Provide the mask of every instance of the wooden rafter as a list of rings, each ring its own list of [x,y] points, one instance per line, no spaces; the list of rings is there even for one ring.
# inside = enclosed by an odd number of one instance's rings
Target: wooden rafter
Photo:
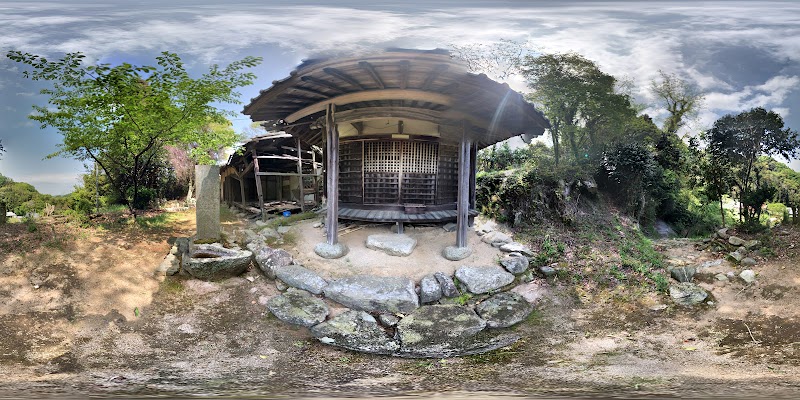
[[[315,84],[332,90],[341,93],[347,93],[347,91],[340,87],[328,81],[310,76],[304,76],[300,78],[304,82]]]
[[[326,98],[330,97],[328,94],[312,88],[300,86],[293,86],[292,89],[294,90],[303,92],[315,95],[319,97]]]
[[[376,70],[372,64],[366,61],[359,62],[359,66],[367,71],[370,75],[376,84],[380,89],[385,89],[386,85],[385,84]]]
[[[410,89],[383,89],[350,93],[327,99],[308,106],[291,114],[284,119],[288,123],[292,123],[303,117],[311,115],[325,110],[328,104],[335,104],[339,106],[352,103],[369,101],[403,99],[410,99],[446,105],[452,105],[453,99],[449,96],[443,95],[439,93]]]
[[[339,70],[335,68],[330,67],[322,69],[324,72],[337,78],[344,81],[360,90],[365,90],[364,86],[354,78]]]
[[[441,64],[436,66],[426,78],[422,85],[419,89],[425,90],[429,90],[432,84],[442,73],[448,69],[448,65],[444,64]]]
[[[405,90],[408,86],[408,83],[410,67],[410,63],[407,59],[399,62],[400,68],[400,88]]]

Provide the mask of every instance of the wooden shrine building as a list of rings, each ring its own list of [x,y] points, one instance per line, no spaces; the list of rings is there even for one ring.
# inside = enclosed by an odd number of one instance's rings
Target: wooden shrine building
[[[475,159],[477,150],[518,135],[539,136],[549,125],[546,119],[518,93],[482,74],[471,74],[462,62],[453,59],[447,51],[390,50],[382,53],[342,58],[314,59],[305,61],[285,79],[275,82],[243,109],[255,121],[262,121],[268,130],[284,131],[299,141],[324,148],[328,213],[326,224],[328,245],[337,245],[337,218],[367,221],[410,223],[456,220],[458,224],[456,247],[465,247],[467,220],[474,211],[475,187]]]
[[[220,169],[222,200],[229,204],[265,217],[269,213],[279,213],[284,210],[295,211],[304,211],[313,207],[320,203],[322,192],[322,158],[313,147],[286,133],[279,132],[255,137],[246,142],[239,151],[230,156],[228,163]]]

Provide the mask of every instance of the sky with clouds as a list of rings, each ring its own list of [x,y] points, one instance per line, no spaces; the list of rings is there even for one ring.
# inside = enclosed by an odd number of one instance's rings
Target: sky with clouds
[[[544,52],[575,51],[597,62],[605,72],[632,81],[638,102],[652,105],[654,100],[648,90],[649,82],[658,76],[658,69],[677,74],[699,86],[706,94],[705,108],[686,129],[694,132],[708,127],[720,116],[760,106],[779,112],[791,128],[800,130],[800,1],[732,1],[626,1],[608,2],[586,1],[380,1],[220,1],[58,1],[0,1],[0,139],[7,150],[0,160],[0,173],[15,180],[29,182],[45,193],[60,194],[70,192],[84,168],[81,162],[62,158],[42,159],[55,150],[62,137],[53,129],[43,129],[27,118],[33,104],[45,105],[47,99],[37,93],[44,84],[23,79],[18,65],[3,56],[10,49],[55,57],[67,52],[83,51],[91,59],[114,63],[154,64],[154,56],[163,51],[177,52],[192,72],[199,75],[214,63],[223,65],[248,55],[261,56],[265,60],[255,71],[259,78],[254,85],[241,90],[245,104],[274,80],[284,78],[301,60],[321,53],[378,50],[393,47],[429,49],[454,44],[490,43],[502,39],[526,41]],[[652,106],[645,111],[659,120],[665,116],[664,111]],[[233,121],[239,130],[249,123],[242,114]],[[508,84],[524,92],[523,82],[512,79]],[[243,105],[229,105],[229,109],[240,112]],[[793,160],[790,166],[800,171],[800,162]]]

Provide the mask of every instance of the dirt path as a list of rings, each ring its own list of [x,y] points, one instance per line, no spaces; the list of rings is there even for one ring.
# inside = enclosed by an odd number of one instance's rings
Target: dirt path
[[[0,395],[38,397],[42,395],[164,395],[381,395],[445,393],[454,399],[475,391],[536,396],[570,395],[637,396],[790,396],[800,392],[800,327],[798,321],[800,277],[795,254],[755,266],[759,278],[752,287],[736,281],[722,285],[709,279],[714,273],[737,269],[724,261],[701,272],[697,279],[714,295],[714,306],[688,310],[671,305],[666,296],[645,294],[633,299],[609,292],[581,298],[568,284],[538,280],[517,289],[537,301],[537,312],[516,329],[525,339],[516,345],[490,354],[442,360],[406,360],[359,354],[324,346],[313,340],[307,330],[288,326],[268,314],[264,303],[278,292],[273,282],[251,269],[242,276],[213,284],[185,278],[156,279],[151,272],[170,248],[165,238],[190,235],[193,222],[189,213],[158,231],[93,231],[80,234],[62,249],[41,245],[34,251],[5,255],[0,270]],[[674,263],[714,261],[715,255],[695,250],[693,241],[671,240],[656,244]],[[227,232],[243,224],[228,216]],[[787,248],[797,239],[794,232],[785,238]]]

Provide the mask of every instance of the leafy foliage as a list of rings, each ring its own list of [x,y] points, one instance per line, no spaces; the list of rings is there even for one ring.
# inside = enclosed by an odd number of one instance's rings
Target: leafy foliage
[[[661,82],[651,81],[651,90],[670,114],[665,121],[663,131],[668,134],[674,134],[686,123],[686,119],[696,116],[703,103],[704,96],[697,87],[682,79],[675,74],[669,74],[659,70]]]
[[[52,88],[40,91],[49,97],[49,107],[34,106],[35,112],[30,118],[40,123],[42,128],[53,127],[65,137],[58,151],[50,156],[66,155],[81,160],[94,160],[102,168],[123,203],[135,214],[135,208],[143,205],[142,199],[144,183],[156,162],[163,157],[164,145],[191,146],[198,149],[213,149],[234,143],[230,132],[207,128],[213,124],[226,124],[225,116],[232,114],[213,106],[220,103],[238,103],[236,88],[251,84],[255,76],[242,70],[256,66],[260,62],[260,58],[248,57],[222,68],[212,64],[209,71],[198,78],[190,77],[177,54],[166,52],[157,57],[157,66],[137,66],[126,63],[115,66],[107,64],[86,65],[84,54],[70,52],[58,61],[49,61],[43,57],[17,51],[10,51],[6,54],[10,59],[28,66],[29,70],[23,71],[23,77],[52,82]]]

